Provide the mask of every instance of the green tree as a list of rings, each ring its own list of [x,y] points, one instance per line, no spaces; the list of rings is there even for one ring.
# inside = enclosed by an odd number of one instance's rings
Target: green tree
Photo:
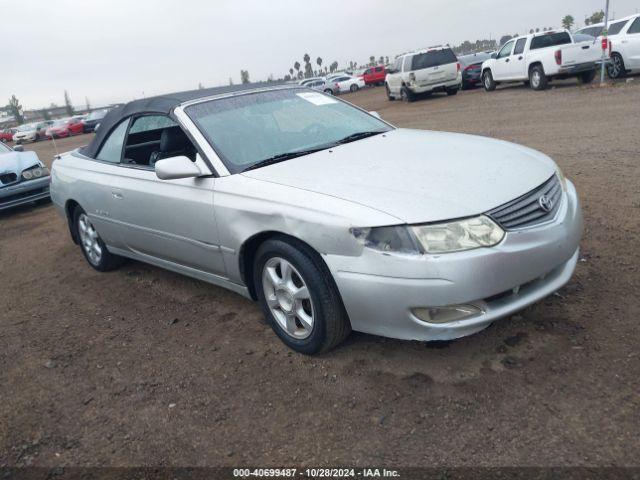
[[[375,55],[374,57],[373,55],[369,57],[370,65],[373,66],[375,65]]]
[[[294,69],[292,68],[289,69],[290,78],[294,77],[293,76]]]
[[[323,59],[321,57],[317,57],[316,62],[319,67],[319,71],[322,71],[322,67]]]
[[[571,29],[575,22],[575,21],[574,17],[570,15],[566,15],[562,20],[562,24],[563,28],[570,30]]]
[[[601,11],[594,12],[587,20],[592,24],[600,23],[604,21],[605,14],[603,10],[599,10]]]
[[[18,124],[20,125],[24,123],[24,118],[22,112],[22,107],[15,95],[12,95],[7,106],[8,110],[15,119]]]
[[[74,108],[71,102],[70,96],[69,95],[67,91],[65,89],[64,93],[65,107],[67,115],[70,116],[74,115]]]
[[[235,85],[234,84],[232,77],[229,77],[229,85],[231,86]]]
[[[51,119],[51,115],[49,111],[46,109],[41,109],[40,112],[44,120],[49,120]]]
[[[250,83],[250,81],[249,72],[246,70],[241,70],[240,75],[242,84],[246,84]]]

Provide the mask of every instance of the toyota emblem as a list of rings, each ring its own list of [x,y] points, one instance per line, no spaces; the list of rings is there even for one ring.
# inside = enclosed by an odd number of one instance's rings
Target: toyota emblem
[[[553,200],[546,195],[542,195],[538,200],[538,205],[539,203],[540,208],[546,212],[550,212],[553,208],[554,203]]]

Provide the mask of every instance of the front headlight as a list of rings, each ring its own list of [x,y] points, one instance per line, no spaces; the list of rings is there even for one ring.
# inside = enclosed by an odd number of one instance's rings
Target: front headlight
[[[49,170],[45,167],[36,166],[25,170],[22,172],[22,176],[25,180],[29,180],[46,176],[50,174]]]
[[[476,217],[457,221],[410,227],[427,253],[447,253],[497,245],[503,239],[505,232],[494,222],[489,218],[483,215]]]
[[[485,216],[471,218],[457,221],[425,225],[364,228],[353,228],[350,233],[366,247],[379,251],[414,254],[421,254],[425,253],[434,254],[455,252],[496,245],[503,239],[505,232],[489,218]]]
[[[561,184],[563,191],[565,191],[567,190],[566,179],[561,169],[557,166],[556,167],[556,174]]]

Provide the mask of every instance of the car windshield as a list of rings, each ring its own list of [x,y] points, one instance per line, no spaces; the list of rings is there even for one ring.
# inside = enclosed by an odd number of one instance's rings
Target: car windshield
[[[107,110],[98,110],[100,111],[95,111],[90,113],[86,118],[88,120],[93,120],[102,119],[107,114]]]
[[[262,165],[266,165],[270,160],[281,161],[315,151],[329,148],[344,143],[391,130],[390,125],[334,97],[305,89],[283,89],[251,93],[207,101],[189,106],[185,110],[219,155],[231,173],[236,173]]]

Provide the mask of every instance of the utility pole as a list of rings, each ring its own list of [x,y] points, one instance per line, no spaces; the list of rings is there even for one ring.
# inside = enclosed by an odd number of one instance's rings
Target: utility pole
[[[608,38],[608,26],[609,4],[609,0],[606,0],[605,14],[602,44],[601,68],[600,83],[602,85],[604,85],[605,79],[605,70],[606,56],[608,48],[609,43]]]

